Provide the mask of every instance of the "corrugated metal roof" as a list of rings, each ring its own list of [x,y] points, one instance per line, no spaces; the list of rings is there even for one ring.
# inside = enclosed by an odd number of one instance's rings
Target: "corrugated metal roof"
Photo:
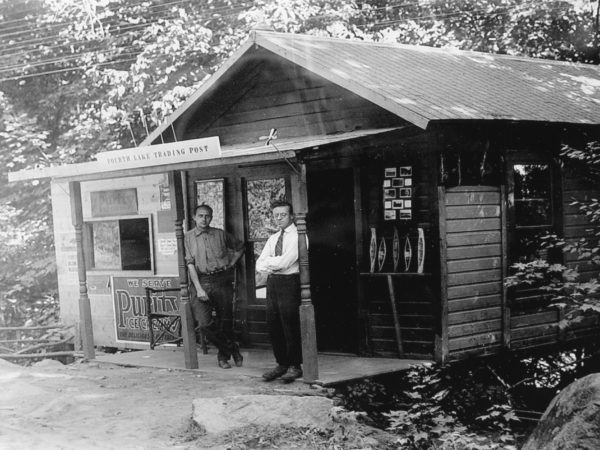
[[[496,120],[537,121],[582,124],[600,124],[600,71],[597,66],[552,61],[530,58],[418,46],[388,44],[258,31],[254,33],[256,44],[368,99],[403,118],[423,128],[431,121],[458,120]]]

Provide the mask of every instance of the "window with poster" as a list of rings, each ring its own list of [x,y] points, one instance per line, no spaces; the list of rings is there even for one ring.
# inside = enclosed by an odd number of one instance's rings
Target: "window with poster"
[[[277,177],[249,179],[245,179],[245,197],[247,225],[247,236],[246,240],[250,251],[246,251],[250,258],[249,271],[255,274],[254,278],[254,298],[250,297],[250,303],[261,304],[266,303],[266,275],[255,273],[255,263],[262,251],[269,236],[277,231],[277,226],[272,222],[271,205],[274,201],[287,199],[289,201],[290,183],[288,178],[284,176]]]
[[[86,246],[89,250],[86,254],[86,266],[92,270],[145,271],[153,271],[152,229],[150,216],[132,216],[130,217],[123,217],[91,219],[85,222],[84,235],[87,242]]]

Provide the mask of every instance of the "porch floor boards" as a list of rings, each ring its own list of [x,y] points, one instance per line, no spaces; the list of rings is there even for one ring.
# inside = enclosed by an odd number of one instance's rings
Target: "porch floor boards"
[[[315,383],[326,386],[374,376],[404,371],[412,365],[419,365],[429,362],[422,360],[359,357],[352,355],[338,355],[319,353],[318,357],[319,371],[319,378]],[[263,372],[273,367],[275,363],[272,353],[269,349],[241,349],[244,360],[243,366],[230,369],[222,369],[217,366],[216,351],[209,349],[209,353],[205,355],[198,351],[198,360],[199,368],[194,370],[219,378],[227,376],[237,377],[241,375],[260,379]],[[154,350],[143,350],[112,354],[98,353],[95,361],[127,366],[146,367],[180,370],[190,370],[185,368],[183,349],[179,348],[158,348]]]

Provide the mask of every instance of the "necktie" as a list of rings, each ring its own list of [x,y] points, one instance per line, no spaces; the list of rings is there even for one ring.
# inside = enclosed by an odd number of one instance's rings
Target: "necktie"
[[[283,241],[284,233],[283,229],[280,233],[280,235],[276,243],[275,250],[275,256],[280,256],[282,255]]]

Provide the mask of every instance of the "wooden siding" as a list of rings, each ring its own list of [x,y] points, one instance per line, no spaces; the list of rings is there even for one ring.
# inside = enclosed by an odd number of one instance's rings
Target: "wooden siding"
[[[248,73],[236,74],[227,91],[217,93],[218,102],[212,102],[210,108],[202,109],[194,116],[185,121],[185,135],[198,137],[219,136],[222,145],[247,144],[260,142],[260,136],[268,135],[270,129],[276,128],[280,138],[330,134],[361,129],[380,128],[405,124],[403,120],[353,93],[288,62],[280,61],[263,61],[250,68]]]
[[[558,324],[562,317],[563,313],[541,302],[536,291],[526,292],[520,292],[511,319],[511,349],[521,349],[551,345],[559,342],[582,341],[593,336],[598,337],[598,319],[593,317],[586,317],[564,329],[560,329]],[[583,237],[589,237],[593,235],[594,229],[584,215],[580,213],[577,207],[571,205],[573,200],[587,200],[598,197],[600,193],[596,187],[585,181],[581,174],[568,168],[563,172],[562,185],[562,201],[563,235],[567,241],[573,242]],[[573,268],[578,267],[582,281],[598,276],[598,267],[587,259],[579,260],[575,254],[563,254],[563,260],[567,266]]]
[[[433,273],[436,269],[437,242],[432,232],[431,191],[433,182],[431,168],[434,162],[428,151],[428,141],[426,135],[417,135],[398,142],[382,142],[380,148],[390,149],[379,153],[382,159],[371,158],[363,171],[365,175],[362,181],[364,192],[363,204],[368,207],[366,220],[364,224],[362,273],[368,272],[370,227],[375,226],[378,240],[385,237],[388,251],[387,263],[383,266],[383,272],[392,272],[392,242],[395,226],[401,237],[408,234],[413,250],[413,256],[410,272],[416,271],[417,227],[424,228],[426,247],[424,275],[411,275],[395,277],[393,282],[396,299],[396,306],[405,357],[432,358],[434,353],[437,295],[437,281]],[[366,349],[377,355],[397,357],[398,353],[393,317],[386,277],[361,275],[366,320],[365,327]],[[382,203],[382,181],[384,167],[408,165],[413,166],[413,221],[408,223],[399,221],[389,222],[383,220]]]
[[[447,350],[449,359],[456,359],[469,355],[479,355],[492,352],[502,344],[503,319],[502,296],[502,226],[501,193],[499,188],[482,186],[463,186],[447,189],[443,198],[444,206],[441,210],[446,215],[439,220],[445,220],[445,224],[446,256],[447,277],[446,281],[448,312]]]

